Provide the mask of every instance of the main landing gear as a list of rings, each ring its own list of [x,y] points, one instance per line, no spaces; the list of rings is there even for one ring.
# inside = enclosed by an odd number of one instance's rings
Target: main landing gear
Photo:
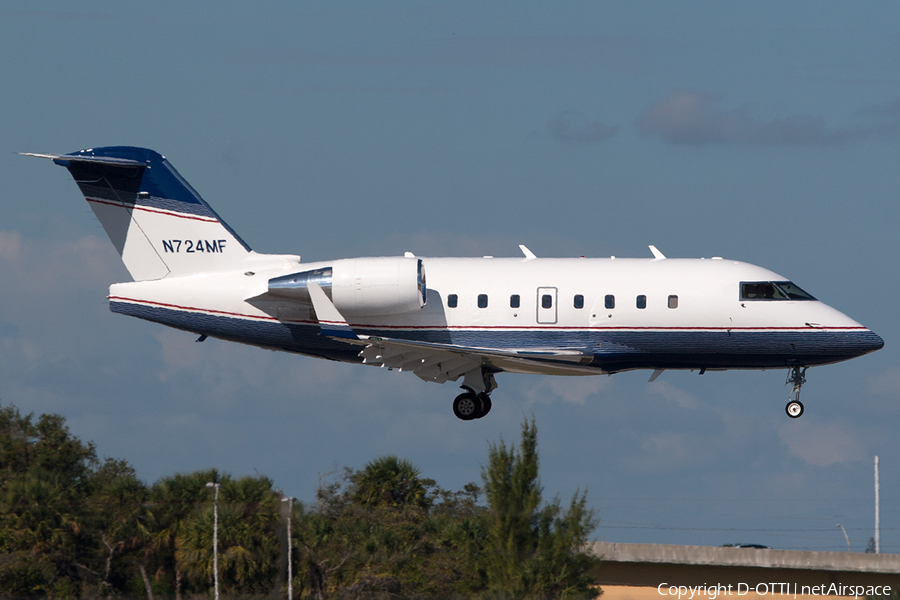
[[[786,406],[786,412],[789,417],[794,419],[798,418],[803,414],[804,410],[803,404],[799,401],[801,387],[806,381],[805,373],[809,367],[793,367],[787,376],[786,384],[792,384],[792,390],[789,396],[789,400]]]
[[[488,414],[492,406],[490,396],[486,393],[475,394],[473,391],[468,390],[458,396],[453,401],[453,411],[456,417],[462,420],[467,420],[479,419]]]
[[[462,387],[465,391],[453,400],[452,406],[455,416],[460,419],[466,421],[482,418],[490,412],[492,406],[490,394],[497,386],[492,373],[483,366],[466,373]]]

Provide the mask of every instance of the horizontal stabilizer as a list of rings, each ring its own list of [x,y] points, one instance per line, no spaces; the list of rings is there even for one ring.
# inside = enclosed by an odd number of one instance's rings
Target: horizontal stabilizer
[[[69,163],[75,162],[86,163],[93,163],[103,165],[147,167],[145,163],[135,160],[113,157],[83,155],[85,156],[35,153],[23,153],[19,155],[51,159],[58,165],[67,167]]]

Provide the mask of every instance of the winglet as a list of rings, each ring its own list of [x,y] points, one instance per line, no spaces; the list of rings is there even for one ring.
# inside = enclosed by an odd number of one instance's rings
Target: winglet
[[[521,251],[522,251],[524,255],[526,260],[531,260],[537,258],[535,254],[531,251],[524,245],[520,243],[519,247]]]
[[[331,337],[351,339],[360,339],[346,321],[325,293],[317,283],[310,281],[307,284],[310,297],[317,316],[321,331],[320,335]]]
[[[653,245],[652,244],[648,246],[654,257],[654,259],[658,260],[662,259],[666,259],[666,256],[661,252]]]

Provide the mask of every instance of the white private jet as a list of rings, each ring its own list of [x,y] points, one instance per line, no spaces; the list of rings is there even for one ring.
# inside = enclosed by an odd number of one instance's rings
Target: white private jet
[[[538,258],[523,245],[521,258],[468,258],[372,257],[303,263],[298,255],[255,254],[161,155],[152,150],[133,147],[103,147],[66,154],[31,154],[67,167],[135,280],[110,286],[110,310],[199,334],[199,342],[211,337],[322,358],[413,371],[420,379],[440,383],[462,379],[463,392],[452,401],[454,415],[466,421],[487,415],[497,372],[557,375],[597,375],[637,369],[653,370],[651,381],[666,369],[711,370],[788,368],[787,383],[792,385],[786,412],[793,419],[804,413],[798,396],[808,367],[851,359],[882,348],[884,340],[864,326],[818,300],[780,275],[753,265],[726,259],[668,259],[652,245],[653,259]]]

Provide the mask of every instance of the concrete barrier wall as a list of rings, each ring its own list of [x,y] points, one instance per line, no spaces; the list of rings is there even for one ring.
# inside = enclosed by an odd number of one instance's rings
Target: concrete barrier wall
[[[598,542],[591,545],[591,552],[603,560],[593,574],[600,585],[657,586],[663,583],[671,585],[746,585],[752,588],[766,583],[814,586],[825,584],[837,584],[859,586],[889,585],[895,590],[900,589],[900,555],[797,551],[784,550],[651,544],[629,544]]]
[[[592,553],[607,561],[618,562],[658,563],[806,569],[900,574],[900,555],[888,554],[872,554],[841,552],[824,552],[745,548],[692,546],[653,544],[632,544],[593,542]]]

